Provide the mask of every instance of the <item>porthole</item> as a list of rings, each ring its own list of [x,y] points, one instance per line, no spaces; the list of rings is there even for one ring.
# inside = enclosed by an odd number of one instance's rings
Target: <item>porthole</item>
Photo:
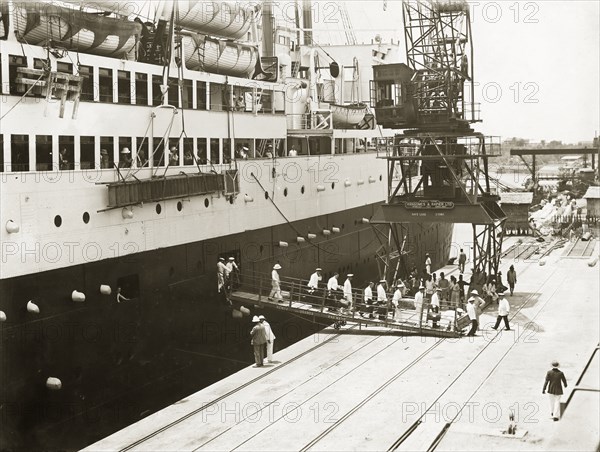
[[[305,188],[304,184],[301,188],[301,194],[304,194],[305,192]]]
[[[269,195],[267,191],[265,191],[264,196],[267,201],[269,199]]]
[[[287,197],[288,193],[288,189],[286,188],[285,187],[283,194],[284,192],[284,196]]]
[[[157,204],[155,209],[157,214],[160,214],[162,210],[162,208],[160,204]]]
[[[343,230],[345,228],[345,224],[342,224],[341,229]]]
[[[380,175],[379,178],[380,181],[382,181],[382,175]]]
[[[264,246],[262,245],[260,245],[259,250],[259,251],[262,255],[263,249],[264,251]]]
[[[54,223],[56,227],[60,227],[62,224],[62,219],[60,215],[56,215],[54,218]]]
[[[182,211],[183,205],[181,201],[178,201],[177,204],[177,209],[180,213]]]
[[[208,208],[210,203],[207,197],[204,201],[204,204],[206,208]]]
[[[234,203],[234,198],[235,197],[231,196],[229,198],[229,202],[232,206]]]
[[[331,184],[331,188],[332,190],[335,189],[335,182],[332,182]]]
[[[83,222],[86,224],[88,224],[90,220],[90,216],[88,212],[84,212],[83,217]]]

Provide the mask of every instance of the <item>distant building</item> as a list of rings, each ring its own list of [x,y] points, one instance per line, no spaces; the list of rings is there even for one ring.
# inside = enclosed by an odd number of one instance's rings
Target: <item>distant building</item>
[[[503,210],[507,214],[507,219],[504,227],[506,230],[515,232],[528,230],[529,209],[533,200],[533,192],[502,192],[500,195],[500,203]]]
[[[583,198],[586,199],[587,205],[587,212],[588,216],[596,217],[600,217],[600,186],[590,186],[585,194]]]

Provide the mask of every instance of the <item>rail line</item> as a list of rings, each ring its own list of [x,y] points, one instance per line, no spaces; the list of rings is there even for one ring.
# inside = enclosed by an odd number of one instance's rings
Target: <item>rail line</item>
[[[463,369],[449,384],[444,390],[429,406],[421,415],[390,447],[387,451],[396,451],[405,442],[408,437],[416,431],[422,420],[441,398],[454,384],[477,360],[487,349],[487,348],[495,342],[492,338]],[[481,382],[475,390],[463,404],[460,409],[450,422],[446,423],[427,450],[429,452],[434,451],[441,441],[450,427],[463,411],[465,407],[488,379],[518,341],[514,341],[512,344],[488,374]],[[535,294],[531,294],[527,298],[511,317],[512,321],[520,312],[533,298]],[[558,270],[557,267],[544,281],[541,285],[545,285],[551,279]],[[532,322],[542,310],[551,297],[548,300],[540,309],[531,320]],[[494,338],[502,332],[498,331],[494,336]],[[525,330],[519,336],[524,335]],[[558,288],[553,293],[557,292]]]
[[[205,404],[200,407],[173,421],[153,432],[120,449],[121,452],[128,451],[142,444],[152,438],[164,432],[178,424],[198,414],[228,397],[236,393],[282,368],[309,354],[342,335],[337,333],[316,345],[276,367],[252,379],[230,391]],[[357,327],[355,324],[347,329],[352,329]]]
[[[596,243],[596,238],[591,238],[586,241],[582,241],[580,237],[569,250],[566,257],[590,257],[593,253]]]
[[[162,433],[192,417],[282,368],[309,354],[345,333],[344,329],[340,333],[334,334],[322,342],[280,365],[222,395],[155,431],[119,450],[127,451],[139,446]],[[420,354],[399,371],[389,378],[363,399],[348,412],[302,448],[301,450],[305,451],[313,447],[396,380],[426,357],[430,353],[444,342],[445,338],[438,338],[434,344]],[[404,441],[414,433],[422,422],[423,417],[430,411],[435,404],[494,341],[490,340],[478,353],[436,399],[432,402],[424,413],[392,444],[388,450],[393,451],[397,450]],[[319,393],[323,391],[360,367],[365,363],[380,353],[393,345],[402,338],[400,337],[348,371],[327,386],[321,389]],[[459,410],[460,413],[513,347],[513,344]],[[458,415],[445,425],[428,450],[434,450]],[[356,350],[327,367],[327,369],[337,365],[381,337],[377,336]],[[520,312],[532,299],[535,294],[531,294],[524,301],[519,308],[512,313],[511,320],[515,318]],[[532,256],[540,247],[534,246],[528,246],[517,255],[518,259],[529,251]],[[226,430],[196,448],[201,448],[247,419],[244,418]],[[235,447],[238,448],[261,432],[262,429]],[[558,270],[554,270],[541,285],[546,284]],[[503,258],[517,247],[513,246],[503,254]],[[275,399],[278,400],[285,396],[296,387]],[[320,373],[305,381],[307,382],[316,377]],[[532,320],[542,311],[544,305]],[[347,329],[357,328],[356,324]],[[549,251],[556,249],[553,245]]]

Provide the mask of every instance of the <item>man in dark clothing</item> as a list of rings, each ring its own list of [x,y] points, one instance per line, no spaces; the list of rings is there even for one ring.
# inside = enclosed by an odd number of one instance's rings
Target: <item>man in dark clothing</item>
[[[251,345],[253,345],[254,357],[255,357],[256,367],[262,367],[265,354],[265,345],[267,342],[267,338],[266,331],[258,316],[254,316],[253,319],[254,326],[250,333],[252,338],[251,341]]]
[[[463,274],[465,270],[465,266],[467,259],[467,257],[463,249],[460,249],[460,255],[459,253],[458,263],[459,273],[462,274]]]
[[[559,364],[556,360],[551,363],[552,369],[547,372],[545,382],[543,388],[543,395],[548,389],[551,411],[551,415],[554,421],[558,421],[560,416],[560,400],[563,393],[562,384],[567,387],[566,379],[562,371],[558,370]]]

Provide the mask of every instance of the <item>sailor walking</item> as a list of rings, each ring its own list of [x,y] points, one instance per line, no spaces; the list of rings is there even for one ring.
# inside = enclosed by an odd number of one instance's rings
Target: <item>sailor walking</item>
[[[276,299],[278,302],[282,302],[282,297],[280,285],[280,277],[278,272],[282,267],[278,264],[274,264],[272,272],[272,289],[268,298],[270,300]]]
[[[467,305],[467,313],[471,322],[471,327],[467,335],[468,336],[474,336],[478,328],[478,322],[477,318],[476,309],[474,305],[475,299],[474,297],[469,297]]]
[[[423,305],[425,297],[425,286],[421,284],[418,291],[415,295],[414,300],[416,315],[418,321],[418,325],[421,326],[423,307]]]
[[[505,297],[505,292],[499,292],[498,294],[500,298],[498,306],[498,314],[495,325],[493,328],[495,330],[498,328],[502,319],[504,320],[505,328],[508,331],[510,331],[510,327],[508,317],[510,310],[510,306],[508,301]]]
[[[343,289],[344,299],[346,300],[348,309],[352,309],[352,289],[351,280],[354,275],[352,274],[348,274],[346,279],[344,283]]]
[[[218,288],[218,292],[220,293],[225,285],[225,280],[228,274],[228,270],[225,264],[225,262],[224,258],[219,258],[218,262],[217,263],[217,274]]]
[[[401,284],[398,284],[392,298],[392,303],[395,309],[395,311],[392,315],[393,320],[396,316],[399,320],[400,318],[400,302],[403,295],[402,291],[405,287],[403,283],[399,283]]]
[[[316,268],[314,273],[311,274],[308,284],[307,283],[308,288],[308,292],[309,294],[313,294],[317,291],[319,282],[322,281],[322,274],[321,276],[322,269],[320,268]]]

